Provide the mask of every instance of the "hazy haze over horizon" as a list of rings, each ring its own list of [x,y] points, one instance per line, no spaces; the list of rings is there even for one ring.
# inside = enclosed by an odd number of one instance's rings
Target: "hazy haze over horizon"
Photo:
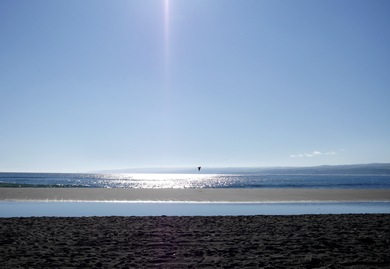
[[[390,1],[341,1],[263,1],[259,0],[237,1],[209,0],[77,1],[21,0],[0,2],[0,172],[79,172],[150,167],[251,167],[335,165],[375,163],[390,163],[390,75]]]

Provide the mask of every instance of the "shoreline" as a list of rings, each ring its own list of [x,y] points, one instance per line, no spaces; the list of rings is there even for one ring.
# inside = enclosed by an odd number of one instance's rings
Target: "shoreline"
[[[390,189],[115,189],[93,188],[0,188],[0,202],[36,202],[40,201],[55,202],[130,202],[134,203],[141,202],[180,203],[264,203],[321,202],[351,202],[390,201]]]

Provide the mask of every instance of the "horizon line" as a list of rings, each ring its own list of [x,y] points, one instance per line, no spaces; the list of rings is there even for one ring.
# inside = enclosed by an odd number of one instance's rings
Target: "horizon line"
[[[190,169],[199,167],[197,166],[185,166],[179,167],[169,166],[171,167],[163,166],[153,166],[155,167],[149,166],[151,167],[137,167],[114,169],[106,169],[89,171],[79,172],[70,172],[48,171],[0,171],[0,173],[105,173],[123,173],[119,171],[123,171],[124,174],[126,170],[146,170],[164,169],[162,170],[171,169]],[[376,162],[374,163],[368,163],[346,164],[329,165],[325,164],[324,165],[304,166],[202,166],[202,169],[247,169],[251,168],[260,169],[268,169],[289,168],[312,168],[328,166],[326,167],[351,166],[362,165],[360,166],[369,165],[386,165],[386,164],[390,165],[390,163],[384,163]]]

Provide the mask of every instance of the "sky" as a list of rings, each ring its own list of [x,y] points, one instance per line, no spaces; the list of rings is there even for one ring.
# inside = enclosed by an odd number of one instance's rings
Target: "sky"
[[[255,167],[390,163],[390,1],[330,0],[299,0],[291,1],[257,0],[118,0],[112,1],[88,0],[22,0],[16,1],[0,0],[0,172],[82,172],[102,170],[151,167]]]

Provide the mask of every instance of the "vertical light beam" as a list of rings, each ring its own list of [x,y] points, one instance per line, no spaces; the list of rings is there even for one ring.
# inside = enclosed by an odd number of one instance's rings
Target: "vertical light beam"
[[[165,69],[165,73],[166,77],[168,75],[169,57],[169,0],[164,0],[165,8],[165,12],[164,31],[164,51]]]

